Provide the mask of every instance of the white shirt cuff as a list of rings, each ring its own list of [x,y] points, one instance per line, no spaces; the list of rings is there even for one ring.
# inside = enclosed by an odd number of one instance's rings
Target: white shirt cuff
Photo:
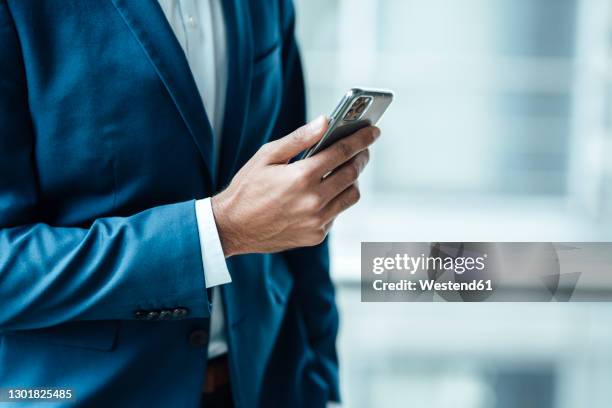
[[[201,248],[203,265],[206,288],[210,288],[216,286],[232,282],[226,263],[212,209],[211,198],[196,200],[195,207],[198,231]]]

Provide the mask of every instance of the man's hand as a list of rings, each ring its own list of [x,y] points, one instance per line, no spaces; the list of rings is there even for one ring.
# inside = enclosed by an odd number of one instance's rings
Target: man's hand
[[[381,135],[377,127],[367,127],[343,139],[312,157],[289,164],[290,159],[319,141],[327,128],[327,120],[322,116],[283,138],[263,145],[235,176],[227,189],[212,198],[212,207],[224,252],[226,257],[246,253],[268,253],[317,244],[323,241],[335,217],[358,201],[360,196],[357,179],[369,160],[368,147]]]

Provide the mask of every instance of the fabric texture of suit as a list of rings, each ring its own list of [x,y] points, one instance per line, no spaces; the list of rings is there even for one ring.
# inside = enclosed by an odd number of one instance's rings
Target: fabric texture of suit
[[[219,164],[214,161],[213,133],[184,55],[155,0],[0,0],[0,387],[71,387],[76,399],[59,405],[94,406],[198,406],[206,365],[206,346],[193,341],[193,333],[207,330],[210,315],[193,200],[213,195],[228,184],[234,174],[264,143],[288,133],[305,122],[304,90],[300,61],[294,37],[294,10],[289,0],[223,0],[229,55],[227,99]],[[327,243],[277,254],[235,256],[227,260],[233,282],[223,287],[232,388],[237,407],[271,406],[316,407],[339,398],[335,341],[339,321],[330,276]],[[167,311],[152,321],[141,318],[151,312]],[[171,314],[178,309],[189,314]]]

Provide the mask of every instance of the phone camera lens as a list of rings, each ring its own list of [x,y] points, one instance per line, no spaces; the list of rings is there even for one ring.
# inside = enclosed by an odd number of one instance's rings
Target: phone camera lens
[[[347,113],[345,114],[344,119],[346,121],[354,121],[360,119],[366,111],[370,104],[373,98],[369,97],[362,96],[357,98],[351,106]]]

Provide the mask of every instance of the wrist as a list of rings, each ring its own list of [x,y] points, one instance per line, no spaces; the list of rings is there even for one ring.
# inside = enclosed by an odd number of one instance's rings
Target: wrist
[[[212,210],[224,255],[227,258],[242,253],[239,237],[240,235],[231,221],[231,217],[229,215],[228,206],[221,193],[211,198],[211,204]]]

